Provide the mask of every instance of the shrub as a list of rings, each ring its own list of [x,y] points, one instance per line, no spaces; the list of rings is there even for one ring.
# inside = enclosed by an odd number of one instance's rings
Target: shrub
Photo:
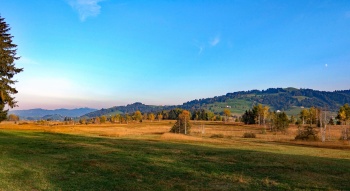
[[[214,134],[209,137],[211,138],[224,138],[224,135],[222,134]]]
[[[243,138],[256,138],[256,134],[251,132],[246,132],[245,134],[244,132]]]
[[[318,133],[318,132],[315,127],[309,126],[305,126],[303,130],[302,129],[301,131],[299,126],[299,131],[297,137],[296,135],[295,140],[309,140],[307,141],[311,140],[315,141],[319,140]]]

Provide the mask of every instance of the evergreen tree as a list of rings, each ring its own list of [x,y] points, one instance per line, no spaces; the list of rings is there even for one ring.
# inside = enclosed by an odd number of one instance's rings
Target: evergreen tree
[[[331,117],[328,123],[330,125],[335,125],[335,123],[333,117]]]
[[[285,112],[280,112],[282,113],[275,113],[274,117],[275,119],[273,121],[273,131],[278,131],[285,132],[286,130],[289,126],[289,121],[288,117]]]
[[[251,110],[246,111],[248,110],[246,110],[244,114],[242,116],[242,121],[246,124],[255,124],[256,120],[255,122],[256,115],[257,116],[255,112]]]
[[[20,59],[16,55],[17,48],[16,50],[17,45],[13,44],[12,41],[13,36],[9,33],[10,29],[9,25],[3,19],[0,15],[0,72],[1,76],[0,83],[0,122],[6,119],[8,110],[3,109],[7,105],[12,108],[17,106],[16,104],[17,102],[13,96],[13,94],[19,93],[13,86],[17,81],[13,80],[14,75],[23,71],[23,69],[15,67],[14,61]]]

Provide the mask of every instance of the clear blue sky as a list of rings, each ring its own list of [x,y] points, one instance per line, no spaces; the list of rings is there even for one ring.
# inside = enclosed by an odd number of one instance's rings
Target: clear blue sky
[[[15,109],[44,108],[48,109],[85,107],[104,108],[136,102],[159,105],[178,104],[195,99],[217,96],[236,91],[277,87],[309,88],[330,91],[350,88],[350,1],[297,0],[281,1],[264,0],[260,1],[234,0],[159,1],[107,0],[0,0],[0,14],[11,27],[21,60],[17,61],[17,67],[24,67],[24,72],[15,76],[19,82],[15,85],[19,92],[16,96],[20,107]]]

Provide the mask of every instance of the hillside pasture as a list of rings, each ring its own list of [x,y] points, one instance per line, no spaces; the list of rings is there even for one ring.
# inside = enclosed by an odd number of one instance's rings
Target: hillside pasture
[[[232,114],[235,115],[239,116],[243,114],[246,110],[248,110],[252,107],[253,103],[253,102],[245,98],[236,98],[234,99],[229,99],[225,102],[217,102],[210,104],[205,105],[204,108],[205,108],[215,113],[219,113],[223,111],[224,108],[227,108],[227,106],[231,107],[229,108]]]

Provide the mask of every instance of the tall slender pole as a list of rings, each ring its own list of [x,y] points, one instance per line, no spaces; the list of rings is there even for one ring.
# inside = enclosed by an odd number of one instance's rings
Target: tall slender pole
[[[185,134],[187,134],[187,127],[186,124],[187,126],[186,119],[186,115],[185,117]]]

